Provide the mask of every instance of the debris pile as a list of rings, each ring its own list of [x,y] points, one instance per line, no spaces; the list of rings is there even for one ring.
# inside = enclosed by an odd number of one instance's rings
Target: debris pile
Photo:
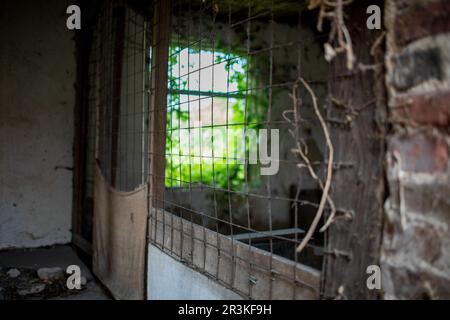
[[[70,290],[67,286],[67,279],[69,275],[65,274],[61,268],[41,268],[37,270],[36,269],[22,268],[0,268],[0,300],[45,300],[58,297],[65,297],[80,293],[80,290]],[[82,278],[82,290],[84,290],[86,285],[86,280]]]

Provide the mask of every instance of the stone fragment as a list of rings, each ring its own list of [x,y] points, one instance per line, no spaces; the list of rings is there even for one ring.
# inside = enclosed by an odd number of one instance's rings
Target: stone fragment
[[[11,278],[16,278],[21,274],[19,270],[14,268],[15,269],[10,269],[7,273],[7,275]]]
[[[55,268],[40,268],[37,272],[39,278],[43,281],[49,281],[61,279],[64,275],[63,271],[61,268],[57,267]]]
[[[22,289],[18,291],[18,294],[22,296],[31,295],[40,293],[45,290],[46,286],[45,284],[35,284],[30,287],[25,289]]]

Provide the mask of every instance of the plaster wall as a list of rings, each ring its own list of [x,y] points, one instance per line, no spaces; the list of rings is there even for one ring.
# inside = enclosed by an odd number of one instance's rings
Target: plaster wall
[[[0,55],[0,249],[44,246],[68,243],[71,238],[72,184],[74,115],[75,91],[73,84],[76,76],[74,33],[66,28],[68,1],[49,0],[43,1],[8,0],[0,2],[0,36],[2,41]]]

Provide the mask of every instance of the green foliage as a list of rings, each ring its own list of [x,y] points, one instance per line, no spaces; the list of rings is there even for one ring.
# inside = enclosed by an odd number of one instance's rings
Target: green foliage
[[[240,190],[249,174],[247,167],[234,159],[239,152],[237,148],[244,147],[247,151],[250,145],[250,141],[237,141],[228,137],[237,136],[244,131],[245,123],[250,121],[259,122],[257,113],[246,114],[246,105],[262,102],[247,93],[248,60],[234,54],[201,50],[201,52],[191,49],[184,51],[193,56],[212,56],[215,64],[223,67],[227,75],[227,92],[212,92],[211,95],[220,94],[222,98],[214,97],[215,101],[223,103],[229,111],[228,118],[225,123],[213,123],[196,128],[191,118],[194,112],[199,113],[199,103],[190,108],[186,102],[186,93],[194,95],[196,90],[183,77],[179,77],[181,70],[194,72],[200,63],[204,65],[203,61],[194,61],[188,64],[185,56],[179,53],[183,50],[177,46],[171,46],[170,50],[168,83],[169,89],[167,117],[166,161],[165,180],[166,187],[184,187],[188,185],[198,183],[226,189]],[[212,156],[216,157],[220,150],[221,157],[212,159]],[[219,137],[226,137],[223,141],[215,140]]]

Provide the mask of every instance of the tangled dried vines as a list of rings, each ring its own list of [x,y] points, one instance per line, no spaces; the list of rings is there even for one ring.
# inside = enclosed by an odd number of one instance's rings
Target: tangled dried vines
[[[310,175],[318,184],[322,190],[322,196],[314,219],[304,238],[298,247],[296,252],[301,252],[306,246],[312,237],[320,221],[324,211],[326,202],[330,205],[331,213],[327,221],[320,231],[323,232],[330,226],[334,219],[336,211],[334,203],[329,195],[333,171],[334,153],[334,149],[331,140],[330,134],[326,123],[320,111],[318,103],[318,98],[308,83],[303,78],[299,78],[294,85],[291,97],[293,101],[293,106],[292,110],[288,110],[283,113],[284,119],[294,128],[289,130],[290,133],[296,142],[296,148],[292,149],[293,154],[299,155],[303,163],[297,166],[302,167],[306,166]],[[297,97],[297,91],[300,83],[305,87],[312,99],[314,111],[320,123],[324,133],[328,149],[328,154],[327,173],[325,185],[315,171],[308,157],[308,150],[306,144],[299,135],[298,125],[300,122],[300,108],[303,101]],[[292,114],[294,119],[288,118],[288,114]]]
[[[347,60],[347,67],[349,70],[353,70],[356,60],[353,49],[352,41],[348,29],[345,24],[344,17],[344,6],[348,5],[354,1],[352,0],[310,0],[309,3],[308,9],[312,10],[313,9],[319,8],[319,14],[317,26],[319,31],[323,31],[324,20],[327,19],[331,21],[331,30],[328,41],[324,46],[325,52],[325,57],[328,62],[332,61],[339,53],[345,53]]]
[[[323,215],[326,203],[328,203],[331,212],[325,224],[319,231],[323,232],[333,223],[336,213],[336,209],[334,203],[329,194],[330,192],[333,172],[334,150],[329,131],[326,123],[320,111],[318,104],[318,99],[312,88],[301,76],[294,85],[291,97],[293,101],[293,108],[283,113],[285,120],[291,124],[294,129],[288,130],[296,142],[296,147],[291,151],[300,157],[302,163],[298,164],[298,167],[306,167],[310,175],[318,184],[322,191],[322,196],[315,216],[305,236],[297,249],[298,254],[304,249],[311,239]],[[319,31],[323,31],[324,22],[327,18],[331,23],[331,30],[329,35],[328,42],[324,44],[325,54],[325,58],[329,63],[340,53],[346,53],[347,68],[353,71],[356,60],[353,49],[352,40],[349,32],[344,20],[344,6],[349,5],[354,0],[309,0],[308,10],[319,8],[319,14],[317,26]],[[297,96],[298,84],[302,84],[309,94],[313,103],[314,112],[321,125],[326,141],[328,152],[328,160],[325,184],[319,177],[315,171],[311,162],[308,157],[308,150],[306,144],[299,135],[300,109],[302,102]],[[293,114],[293,119],[289,118],[287,114]]]

